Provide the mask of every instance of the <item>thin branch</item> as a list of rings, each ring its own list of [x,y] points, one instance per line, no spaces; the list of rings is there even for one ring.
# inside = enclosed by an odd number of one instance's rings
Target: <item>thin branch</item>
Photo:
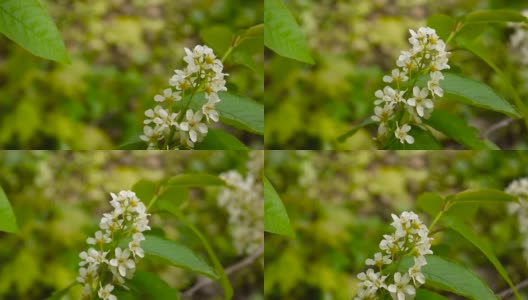
[[[225,271],[226,275],[231,275],[239,270],[244,268],[249,265],[250,265],[261,256],[264,252],[264,243],[254,253],[238,262],[226,268]],[[197,291],[214,282],[211,278],[204,278],[199,280],[198,280],[196,284],[187,290],[182,294],[184,298],[191,298]]]
[[[510,296],[514,294],[512,289],[510,288],[499,293],[498,295],[500,299],[505,299]],[[518,290],[528,287],[528,279],[526,279],[515,285],[515,289]]]
[[[489,128],[483,135],[485,139],[489,139],[490,135],[501,128],[509,126],[512,122],[513,122],[517,120],[511,118],[507,118],[507,119],[502,120],[497,123],[496,123]]]

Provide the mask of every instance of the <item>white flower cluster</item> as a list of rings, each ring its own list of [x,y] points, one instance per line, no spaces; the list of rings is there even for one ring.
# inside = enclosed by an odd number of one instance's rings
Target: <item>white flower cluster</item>
[[[517,214],[518,224],[520,233],[522,237],[523,257],[528,264],[528,178],[524,178],[512,181],[505,191],[510,194],[518,197],[520,203],[508,203],[508,210],[510,214]]]
[[[208,124],[219,121],[219,115],[214,106],[221,101],[218,95],[219,91],[227,91],[224,78],[227,74],[222,73],[224,64],[215,56],[212,49],[206,46],[197,45],[193,50],[185,48],[186,55],[183,60],[188,64],[184,70],[175,70],[175,74],[169,81],[170,88],[165,89],[162,93],[154,97],[154,102],[160,103],[153,108],[145,111],[144,132],[139,138],[148,143],[148,149],[165,149],[194,148],[194,144],[202,140],[208,132]],[[204,91],[207,101],[199,110],[195,111],[188,107],[198,91]],[[178,110],[174,107],[176,102],[183,102],[177,104]]]
[[[520,23],[510,23],[510,27],[514,28],[514,32],[510,38],[510,43],[511,47],[515,49],[519,54],[521,63],[528,66],[528,32],[526,24]],[[528,18],[528,10],[521,12],[524,16]]]
[[[390,235],[384,235],[384,238],[379,245],[381,252],[376,253],[373,258],[369,258],[365,262],[367,266],[373,266],[365,272],[358,274],[359,284],[359,289],[355,300],[370,299],[379,299],[379,295],[385,290],[389,292],[392,298],[396,300],[403,300],[414,299],[416,293],[416,289],[425,283],[425,278],[421,270],[427,263],[425,256],[433,253],[430,248],[432,239],[428,237],[428,228],[424,225],[416,214],[412,212],[403,212],[399,217],[393,214],[392,217],[394,221],[391,225],[396,229],[394,233]],[[414,264],[405,273],[395,272],[394,274],[388,273],[384,267],[391,264],[399,261],[408,256],[413,256],[414,260]]]
[[[219,206],[225,208],[229,215],[229,223],[234,245],[239,254],[252,254],[264,243],[264,220],[263,179],[262,174],[264,162],[264,151],[252,151],[247,166],[248,172],[246,177],[234,170],[221,174],[220,177],[227,183],[227,187],[220,192],[218,198],[218,202]]]
[[[87,238],[87,242],[90,246],[88,250],[80,253],[81,262],[77,281],[84,286],[83,290],[82,299],[92,299],[96,292],[102,300],[117,300],[112,293],[115,285],[124,285],[126,278],[130,279],[134,275],[136,263],[145,256],[140,244],[145,238],[142,232],[150,230],[148,216],[145,205],[136,196],[133,191],[122,191],[117,195],[111,193],[112,199],[110,203],[114,208],[112,212],[104,214],[99,224],[100,230],[96,232],[94,237]],[[132,237],[127,248],[123,249],[118,245],[121,239]]]
[[[429,118],[434,108],[434,100],[438,97],[443,97],[443,90],[440,86],[440,82],[444,77],[441,71],[450,68],[448,61],[449,52],[446,52],[446,45],[437,35],[434,29],[427,27],[420,27],[417,32],[410,30],[411,36],[409,40],[413,47],[408,51],[402,51],[396,63],[398,68],[392,70],[391,75],[383,77],[383,81],[390,84],[375,92],[376,97],[373,120],[379,123],[377,138],[381,143],[386,140],[389,132],[394,132],[395,137],[402,143],[414,144],[414,139],[409,133],[412,124],[418,125],[422,123],[422,118]],[[423,75],[429,76],[426,89],[415,86],[416,80]]]
[[[509,23],[510,27],[512,27],[514,31],[510,38],[510,48],[513,54],[512,56],[514,63],[519,63],[524,66],[528,66],[528,25],[525,23]],[[519,84],[523,91],[528,91],[528,68],[522,67],[518,68]],[[524,16],[528,18],[528,9],[521,12]]]

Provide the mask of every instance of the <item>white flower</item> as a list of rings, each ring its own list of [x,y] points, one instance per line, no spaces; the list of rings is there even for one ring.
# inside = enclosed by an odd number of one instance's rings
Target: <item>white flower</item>
[[[180,124],[180,129],[184,131],[189,131],[189,136],[192,142],[197,142],[201,137],[205,135],[208,131],[207,125],[201,122],[203,118],[203,115],[201,111],[193,112],[190,108],[186,113],[186,120]]]
[[[159,142],[163,137],[163,132],[158,129],[160,129],[159,127],[155,128],[153,128],[149,126],[144,126],[144,131],[143,135],[140,136],[140,139],[151,144],[155,144]]]
[[[104,300],[117,300],[117,297],[110,293],[113,291],[114,287],[112,284],[108,284],[104,287],[101,286],[98,292],[99,297]]]
[[[427,99],[429,92],[426,88],[420,89],[421,88],[415,86],[413,89],[413,93],[414,97],[407,100],[408,105],[416,107],[416,110],[419,116],[422,117],[424,116],[424,111],[428,110],[432,110],[434,108],[434,104],[432,100],[431,99]]]
[[[141,241],[145,240],[145,237],[140,233],[136,233],[133,235],[133,239],[129,244],[129,248],[132,253],[134,256],[135,257],[136,255],[142,258],[144,257],[144,251],[141,247],[140,245]]]
[[[413,281],[414,285],[417,287],[424,284],[425,282],[425,277],[423,273],[421,271],[422,267],[427,264],[425,259],[423,256],[419,256],[421,257],[415,258],[415,263],[408,271],[409,276],[410,276]]]
[[[444,79],[443,73],[439,72],[434,72],[430,74],[431,80],[429,80],[427,84],[430,91],[433,96],[438,95],[438,96],[443,97],[443,90],[440,86],[439,84],[440,80]]]
[[[129,259],[130,255],[130,251],[126,248],[124,251],[120,248],[119,247],[115,249],[115,258],[110,260],[109,265],[114,267],[118,269],[119,273],[121,276],[125,277],[127,273],[127,270],[134,270],[135,268],[135,264],[133,260]]]
[[[379,252],[375,253],[375,254],[373,259],[370,258],[365,261],[365,264],[368,265],[376,266],[381,267],[386,264],[390,264],[392,261],[389,255],[387,255],[383,256],[383,254]]]
[[[407,81],[409,77],[408,77],[406,72],[400,72],[400,69],[393,69],[391,75],[392,76],[384,76],[383,79],[384,82],[390,83],[394,81],[398,83]]]
[[[387,122],[392,116],[393,112],[393,106],[390,104],[386,104],[384,107],[376,106],[374,110],[375,114],[375,115],[371,117],[374,121],[378,122],[383,123]]]
[[[154,101],[159,102],[170,102],[179,101],[182,99],[181,94],[181,93],[177,91],[173,92],[171,88],[168,88],[163,91],[163,94],[155,95],[154,97]]]
[[[395,135],[397,139],[398,138],[403,145],[405,142],[409,144],[413,144],[414,142],[414,138],[408,134],[412,127],[407,124],[405,124],[400,128],[398,125],[397,128],[395,131]]]
[[[218,122],[219,120],[219,115],[217,111],[215,109],[215,104],[212,102],[208,102],[202,106],[202,111],[205,116],[206,116],[208,122],[209,121]]]
[[[95,238],[90,237],[90,238],[87,239],[87,243],[89,244],[96,245],[102,245],[106,243],[110,243],[111,241],[111,239],[109,235],[108,234],[104,234],[100,231],[97,231],[95,234]]]
[[[416,292],[415,287],[410,284],[411,279],[408,273],[403,274],[403,275],[397,271],[394,275],[394,284],[388,285],[387,289],[391,294],[392,300],[399,300],[414,299]]]

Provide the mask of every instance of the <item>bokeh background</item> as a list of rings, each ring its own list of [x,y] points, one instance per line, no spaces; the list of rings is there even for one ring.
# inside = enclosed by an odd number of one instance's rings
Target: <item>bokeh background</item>
[[[157,180],[181,174],[194,172],[216,174],[234,169],[245,175],[248,156],[248,152],[226,151],[97,151],[81,152],[59,151],[0,151],[0,185],[5,191],[13,207],[20,230],[19,234],[0,233],[0,300],[29,300],[46,299],[55,291],[66,287],[76,279],[78,273],[79,253],[86,250],[86,238],[92,236],[98,227],[102,214],[111,209],[109,193],[131,188],[134,183],[141,179]],[[242,260],[245,256],[237,254],[229,229],[227,212],[217,205],[218,188],[210,187],[204,189],[193,189],[184,210],[185,215],[205,234],[224,267],[228,267]],[[208,256],[200,242],[188,228],[171,216],[155,214],[150,219],[151,227],[168,239],[175,240],[187,246],[209,263]],[[237,299],[262,300],[263,265],[258,259],[233,273],[230,277]],[[160,275],[169,285],[183,292],[195,284],[198,278],[195,274],[173,267],[169,267],[158,260],[146,258],[138,265],[138,269]],[[223,299],[221,287],[217,284],[210,284],[197,291],[192,299]],[[65,299],[79,299],[81,286],[76,286]]]
[[[418,196],[425,192],[434,192],[444,196],[457,193],[470,188],[493,188],[503,190],[513,179],[528,176],[528,153],[523,151],[398,151],[267,151],[265,174],[275,187],[284,203],[296,234],[295,240],[267,233],[265,237],[265,298],[270,300],[281,299],[352,300],[357,288],[357,274],[366,270],[364,261],[376,252],[383,235],[391,232],[391,214],[409,210],[417,212],[425,223],[429,225],[432,220],[416,209],[415,202]],[[528,262],[523,260],[521,242],[517,227],[517,216],[509,216],[506,205],[481,205],[475,216],[468,220],[473,230],[492,243],[495,252],[515,284],[528,278]],[[507,290],[508,286],[485,257],[472,245],[455,233],[447,231],[437,236],[432,248],[435,254],[443,256],[467,266],[483,278],[496,293]],[[528,299],[528,288],[522,289],[523,299]]]
[[[168,81],[175,69],[183,67],[184,46],[190,48],[203,43],[201,36],[204,31],[214,26],[222,26],[236,32],[263,22],[263,1],[221,0],[130,0],[59,0],[55,1],[42,1],[52,16],[64,40],[72,63],[68,65],[63,65],[35,57],[5,37],[0,37],[0,141],[1,149],[114,149],[142,133],[143,127],[144,111],[155,106],[153,97],[168,87]],[[228,73],[229,91],[262,102],[263,90],[263,76],[241,66],[226,63],[224,71]],[[251,148],[262,148],[262,137],[231,128],[226,128]],[[257,59],[263,59],[261,54]]]
[[[528,0],[511,1],[505,0],[404,0],[324,0],[320,1],[300,0],[283,0],[296,18],[306,36],[311,52],[317,64],[312,66],[283,58],[266,49],[265,58],[266,96],[265,100],[266,112],[265,142],[268,149],[371,149],[376,147],[372,139],[376,127],[361,130],[343,143],[338,143],[337,138],[371,116],[373,112],[374,92],[383,87],[382,77],[395,67],[395,62],[401,51],[408,49],[408,29],[425,26],[428,16],[437,13],[458,16],[479,9],[490,9],[507,8],[521,11],[528,9]],[[441,101],[438,106],[462,117],[503,149],[528,149],[527,131],[521,120],[509,122],[498,130],[487,132],[493,125],[505,120],[506,116],[449,101]],[[519,49],[512,49],[509,44],[513,30],[504,25],[494,25],[485,31],[481,39],[486,48],[490,50],[492,59],[511,79],[522,99],[528,99],[528,66],[520,62]],[[506,99],[512,102],[512,97],[496,75],[485,63],[464,51],[455,51],[450,58],[450,64],[460,66],[464,75],[487,83]],[[444,145],[449,148],[460,147],[444,141]]]

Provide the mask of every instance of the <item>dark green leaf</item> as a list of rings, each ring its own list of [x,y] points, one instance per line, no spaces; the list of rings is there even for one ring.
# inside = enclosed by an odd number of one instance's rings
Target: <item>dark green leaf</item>
[[[154,197],[156,193],[157,189],[157,185],[155,182],[143,179],[135,183],[132,188],[132,191],[136,193],[136,195],[143,203],[148,204]]]
[[[429,290],[423,289],[418,289],[416,292],[416,296],[415,300],[448,300],[448,298]]]
[[[223,180],[216,176],[208,174],[195,173],[193,174],[186,174],[180,175],[173,177],[168,180],[168,185],[174,185],[190,187],[218,186],[226,185]]]
[[[445,202],[443,198],[439,195],[434,193],[428,192],[421,194],[418,198],[416,203],[417,207],[426,212],[432,217],[435,217],[442,209]]]
[[[127,282],[127,286],[131,288],[137,299],[162,300],[176,300],[180,299],[178,290],[172,288],[163,280],[159,277],[153,274],[146,272],[140,271],[135,273],[133,278]]]
[[[40,57],[64,63],[70,62],[63,42],[59,32],[49,14],[43,4],[38,0],[0,0],[0,31],[12,40],[33,54]]]
[[[483,10],[472,12],[468,14],[463,18],[463,22],[467,24],[476,23],[495,23],[518,22],[524,22],[528,23],[528,19],[519,12],[518,11],[503,9],[497,10]]]
[[[68,293],[71,288],[80,283],[77,282],[73,282],[67,287],[61,290],[55,292],[49,297],[45,300],[59,300],[61,299]]]
[[[18,233],[19,229],[16,222],[16,218],[14,214],[11,206],[5,193],[0,186],[0,231],[3,231],[11,233]]]
[[[277,193],[271,184],[265,176],[264,181],[264,197],[265,205],[264,203],[265,213],[265,231],[269,232],[283,235],[291,237],[294,237],[294,233],[292,227],[291,229],[290,221],[285,208]]]
[[[490,149],[490,146],[485,142],[479,138],[479,133],[475,128],[471,127],[461,118],[446,111],[435,109],[429,119],[425,120],[426,124],[439,131],[463,145],[471,149],[481,150],[486,149]]]
[[[264,3],[264,22],[265,26],[264,35],[264,42],[266,46],[280,55],[286,57],[310,64],[314,64],[314,60],[310,55],[305,38],[304,34],[299,27],[291,13],[281,0],[266,0]]]
[[[450,201],[453,203],[471,203],[496,202],[500,202],[504,203],[511,202],[518,202],[518,198],[502,191],[493,189],[479,189],[477,190],[468,190],[460,193],[454,196],[454,198]]]
[[[216,106],[221,121],[226,124],[261,135],[263,135],[264,129],[264,108],[262,104],[258,103],[251,99],[245,97],[232,95],[232,94],[222,92],[218,94],[221,100]],[[203,93],[198,93],[194,98],[190,106],[193,110],[200,110],[202,105],[208,102]]]
[[[189,195],[189,191],[187,187],[180,186],[176,185],[169,185],[157,198],[156,202],[153,207],[156,209],[174,214],[179,210],[180,206],[188,200]]]
[[[442,40],[446,41],[450,34],[455,29],[456,21],[455,19],[447,15],[441,14],[434,14],[428,18],[427,22],[427,26],[435,29],[437,34]]]
[[[207,134],[203,140],[195,146],[195,150],[247,150],[247,147],[239,140],[234,136],[222,130],[210,128]]]
[[[361,123],[360,124],[349,131],[338,137],[338,141],[342,143],[343,142],[350,137],[354,135],[358,131],[363,128],[369,125],[377,123],[375,121],[369,118]]]
[[[484,281],[480,278],[472,271],[460,265],[438,256],[426,255],[427,264],[422,268],[422,272],[426,278],[426,285],[437,289],[450,292],[475,300],[497,300],[498,298]],[[399,272],[406,272],[414,263],[413,258],[407,257],[400,263]]]
[[[201,32],[201,36],[203,40],[208,46],[212,48],[217,56],[220,57],[225,54],[230,47],[234,36],[233,32],[226,26],[213,26],[209,27]]]
[[[503,113],[516,118],[520,118],[519,114],[512,105],[494,92],[490,87],[483,83],[472,79],[466,78],[456,74],[448,73],[444,73],[445,79],[440,82],[440,84],[444,91],[444,97],[479,107]],[[422,87],[426,86],[427,80],[430,78],[422,77],[418,80],[417,84]]]
[[[197,256],[188,248],[176,242],[163,239],[159,237],[150,235],[146,235],[144,240],[141,244],[147,256],[154,256],[162,259],[174,266],[192,271],[214,279],[218,279],[218,276],[209,265],[206,264],[202,259]]]
[[[431,133],[420,128],[413,124],[411,131],[409,133],[415,140],[413,144],[402,144],[398,139],[393,136],[391,136],[385,148],[391,150],[437,150],[442,149],[441,145]]]
[[[462,236],[480,250],[488,259],[514,292],[519,300],[520,298],[514,285],[508,275],[506,271],[496,256],[489,244],[486,240],[482,239],[478,236],[465,224],[461,222],[454,218],[444,217],[443,220],[444,225],[453,230]]]

